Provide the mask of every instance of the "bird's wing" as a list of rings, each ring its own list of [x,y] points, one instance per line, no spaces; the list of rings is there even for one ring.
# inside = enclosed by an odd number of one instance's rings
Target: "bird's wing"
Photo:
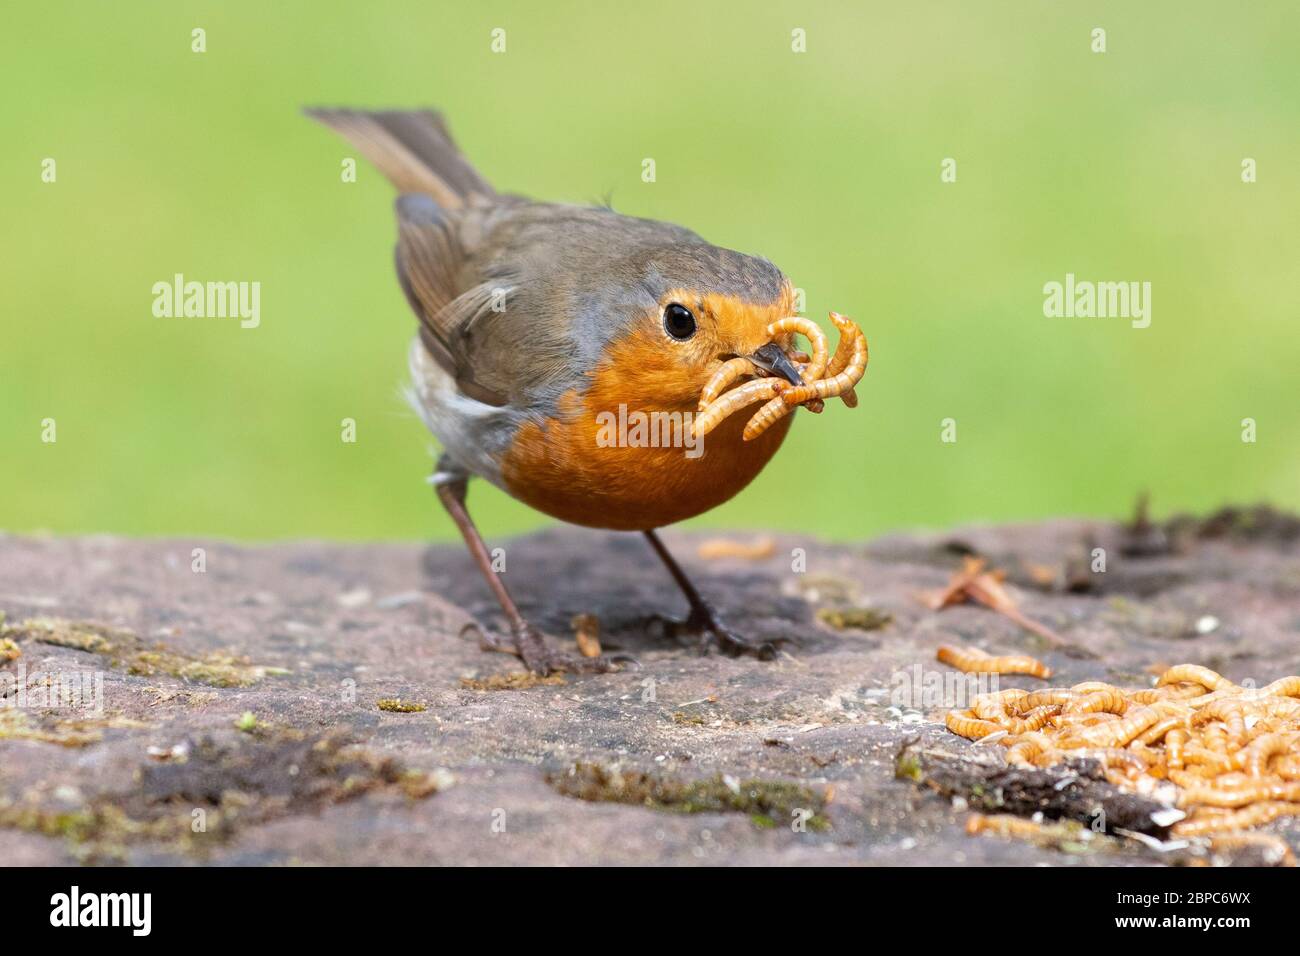
[[[487,363],[474,361],[473,332],[476,323],[509,293],[513,277],[508,272],[474,263],[474,248],[468,248],[464,233],[477,231],[461,215],[451,216],[425,195],[402,195],[397,201],[398,239],[394,255],[400,284],[421,323],[420,338],[438,364],[452,374],[464,395],[497,407],[508,403],[512,384]]]
[[[702,243],[692,232],[675,226],[621,216],[609,210],[533,202],[499,195],[492,202],[446,211],[425,195],[406,195],[397,200],[399,232],[396,256],[400,282],[421,321],[421,336],[430,354],[453,375],[465,395],[490,404],[535,407],[554,403],[562,393],[579,385],[600,360],[602,347],[638,309],[656,304],[627,265],[637,250],[667,244]]]

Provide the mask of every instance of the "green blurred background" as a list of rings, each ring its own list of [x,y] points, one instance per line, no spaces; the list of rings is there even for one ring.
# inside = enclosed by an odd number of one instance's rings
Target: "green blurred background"
[[[455,534],[426,485],[432,441],[398,397],[413,321],[392,273],[392,189],[362,160],[358,183],[340,182],[344,142],[298,114],[302,104],[442,107],[465,152],[499,188],[560,201],[611,201],[621,212],[681,222],[720,244],[769,256],[808,292],[808,313],[848,312],[867,330],[873,359],[856,412],[833,403],[820,419],[802,414],[781,454],[751,488],[697,525],[802,529],[833,538],[960,522],[1127,513],[1139,489],[1150,489],[1157,512],[1260,499],[1300,506],[1299,386],[1300,11],[1294,3],[698,3],[567,3],[50,2],[9,5],[1,50],[0,255],[0,527],[11,530],[235,537],[448,538]],[[1154,322],[1142,331],[1122,319],[1045,319],[1042,286],[1069,271],[1083,279],[1151,281]],[[192,279],[261,281],[261,328],[243,331],[234,319],[154,319],[151,286],[179,272]],[[550,522],[480,482],[470,497],[485,534],[515,533]],[[958,160],[958,182],[940,183],[942,158]],[[1241,183],[1242,158],[1258,160],[1258,183]],[[940,443],[940,421],[957,419],[958,442]],[[57,159],[57,184],[40,182],[42,158]],[[1108,53],[1090,52],[1092,28],[1106,28]],[[1258,443],[1241,442],[1242,418],[1258,420]],[[207,30],[207,53],[191,53],[191,28]],[[342,418],[358,420],[358,442],[340,441]],[[640,181],[642,158],[657,160],[657,183]],[[57,443],[41,442],[42,419],[57,419]],[[489,50],[494,27],[506,29],[506,54]],[[791,52],[792,29],[807,31],[807,53]]]

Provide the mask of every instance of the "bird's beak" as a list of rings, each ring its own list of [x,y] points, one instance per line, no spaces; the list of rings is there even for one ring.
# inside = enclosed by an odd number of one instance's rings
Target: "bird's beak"
[[[778,344],[769,342],[752,353],[748,357],[755,365],[773,374],[783,378],[793,385],[802,385],[803,381],[798,370]]]

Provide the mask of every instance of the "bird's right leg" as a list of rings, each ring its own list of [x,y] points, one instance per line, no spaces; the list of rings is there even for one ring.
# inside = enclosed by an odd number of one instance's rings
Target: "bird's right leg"
[[[508,619],[513,637],[513,648],[508,648],[484,634],[487,649],[506,651],[519,657],[532,672],[544,675],[557,671],[586,672],[606,672],[619,662],[607,656],[591,658],[576,657],[551,649],[540,632],[523,617],[497,572],[493,570],[491,556],[483,539],[469,515],[466,506],[468,474],[443,456],[430,480],[436,490],[438,497],[460,531],[471,555]]]

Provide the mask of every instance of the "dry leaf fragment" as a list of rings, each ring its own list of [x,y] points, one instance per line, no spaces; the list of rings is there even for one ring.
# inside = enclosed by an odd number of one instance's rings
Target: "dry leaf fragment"
[[[1064,639],[1043,625],[1025,616],[1002,584],[1006,573],[999,570],[985,570],[984,559],[969,556],[964,559],[962,568],[957,571],[944,589],[922,596],[923,602],[934,611],[967,601],[979,603],[1006,616],[1023,628],[1041,637],[1052,646],[1059,646],[1065,643]]]

